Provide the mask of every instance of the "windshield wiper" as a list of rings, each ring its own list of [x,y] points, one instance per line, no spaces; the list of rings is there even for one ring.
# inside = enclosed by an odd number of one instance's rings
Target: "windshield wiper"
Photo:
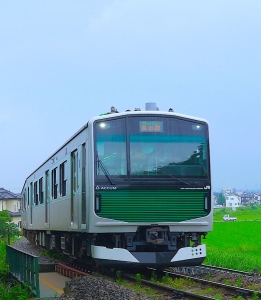
[[[165,172],[160,169],[159,170],[158,168],[157,173],[161,174],[159,173],[164,174],[165,174],[174,179],[187,185],[190,183],[186,182],[183,180],[177,177],[176,177],[169,173]]]
[[[115,184],[112,179],[106,167],[102,161],[102,160],[99,159],[98,152],[97,155],[98,168],[102,168],[101,169],[104,173],[104,174],[111,184],[111,185],[115,185]]]

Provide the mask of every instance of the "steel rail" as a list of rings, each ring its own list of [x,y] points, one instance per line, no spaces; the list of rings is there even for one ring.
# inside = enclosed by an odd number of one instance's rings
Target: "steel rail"
[[[177,289],[161,284],[160,284],[143,279],[139,279],[140,282],[147,286],[160,293],[167,294],[173,297],[174,298],[180,298],[178,299],[184,298],[192,300],[199,300],[197,299],[204,300],[214,300],[215,298],[207,296],[196,294],[188,291]],[[135,276],[129,274],[123,273],[122,278],[129,280],[132,282],[137,282],[137,280]]]
[[[186,275],[184,275],[174,272],[168,271],[170,270],[166,270],[164,271],[165,275],[167,273],[172,277],[178,278],[189,279],[196,282],[206,285],[208,285],[221,288],[236,295],[249,296],[257,295],[257,296],[261,297],[261,292],[259,291],[243,288],[238,287],[221,283],[198,278]]]
[[[228,272],[237,274],[241,274],[241,275],[258,277],[259,276],[259,272],[258,268],[256,268],[252,271],[254,272],[248,272],[239,270],[235,270],[233,269],[220,267],[216,266],[206,265],[201,265],[200,268],[207,269],[217,270],[223,272]]]

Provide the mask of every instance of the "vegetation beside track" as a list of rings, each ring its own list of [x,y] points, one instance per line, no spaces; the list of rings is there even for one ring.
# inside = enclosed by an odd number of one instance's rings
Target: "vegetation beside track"
[[[13,223],[11,218],[6,210],[0,212],[0,296],[1,300],[8,300],[12,299],[21,300],[29,299],[31,293],[28,288],[25,288],[20,284],[14,281],[10,280],[9,275],[9,267],[6,262],[6,245],[15,241],[19,235],[19,231],[17,226]]]
[[[237,217],[237,221],[261,221],[261,205],[257,205],[253,206],[239,207],[235,210],[230,209],[232,208],[215,208],[214,211],[214,222],[224,222],[223,220],[223,216],[227,214],[228,214],[232,217]]]
[[[10,280],[9,275],[9,267],[6,262],[6,249],[7,243],[5,239],[0,239],[0,290],[1,300],[8,300],[12,299],[21,300],[25,300],[30,298],[31,293],[29,289],[23,286],[15,281]]]
[[[261,205],[250,207],[241,207],[234,211],[234,210],[228,208],[214,209],[214,218],[213,231],[207,234],[206,240],[202,242],[207,245],[207,257],[204,263],[211,265],[251,272],[257,267],[261,272],[261,254],[260,256],[261,248]],[[237,217],[237,222],[226,222],[222,219],[225,214],[229,214],[230,216]]]

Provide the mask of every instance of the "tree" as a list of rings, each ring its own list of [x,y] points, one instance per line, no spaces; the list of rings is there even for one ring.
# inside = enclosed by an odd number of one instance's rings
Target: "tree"
[[[219,205],[224,205],[222,204],[226,203],[226,199],[224,195],[221,193],[219,193],[218,197],[217,202]]]
[[[16,224],[13,223],[11,218],[7,210],[2,210],[4,211],[0,211],[0,237],[3,238],[7,237],[8,235],[11,236],[19,235],[19,230]]]

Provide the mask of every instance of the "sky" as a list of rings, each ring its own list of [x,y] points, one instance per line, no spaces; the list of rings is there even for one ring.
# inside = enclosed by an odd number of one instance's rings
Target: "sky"
[[[160,110],[166,111],[171,107],[178,113],[199,117],[208,120],[210,127],[212,186],[215,191],[229,186],[239,189],[261,189],[261,0],[220,0],[216,1],[200,0],[142,0],[80,0],[76,1],[60,0],[52,1],[14,0],[0,1],[0,187],[19,193],[27,176],[33,171],[92,117],[108,111],[114,105],[120,112],[138,107],[144,110],[146,102],[156,102]]]

